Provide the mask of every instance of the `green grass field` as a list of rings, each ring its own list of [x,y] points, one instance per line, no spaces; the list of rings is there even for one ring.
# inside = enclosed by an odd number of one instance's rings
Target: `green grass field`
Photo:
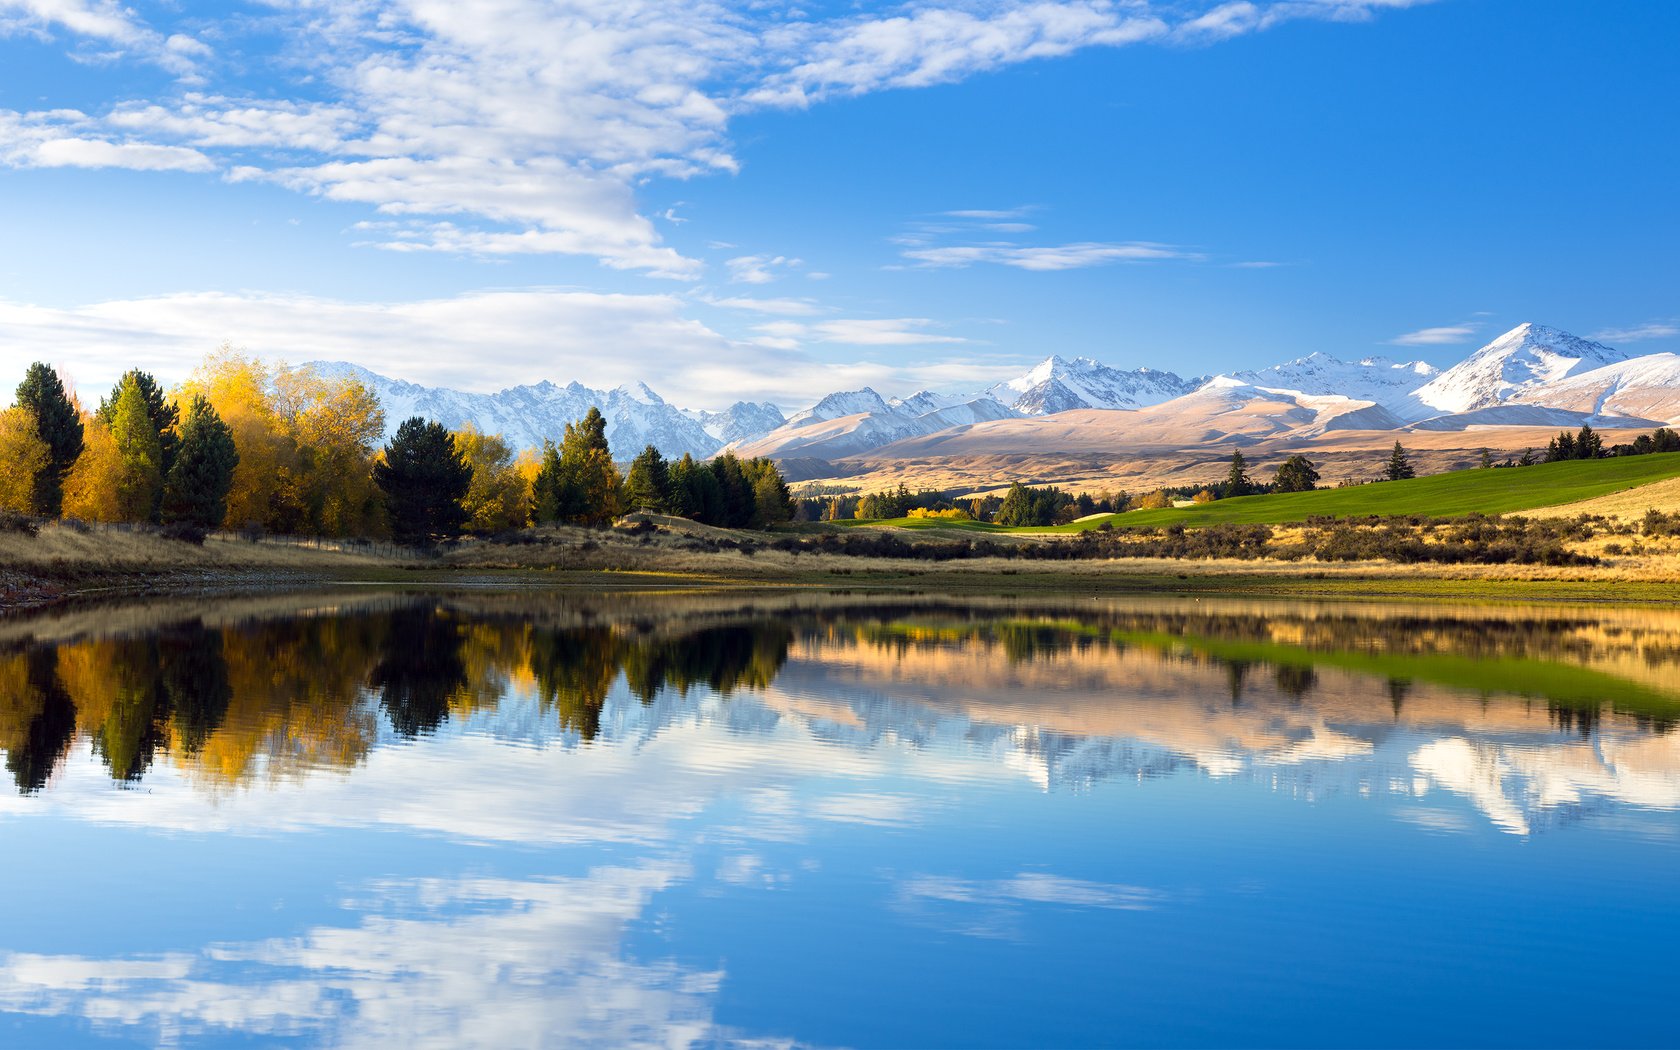
[[[986,523],[911,518],[859,523],[909,528],[1003,532],[1066,533],[1084,531],[1109,521],[1116,527],[1202,526],[1223,523],[1281,524],[1302,521],[1311,516],[1419,515],[1445,517],[1473,514],[1506,514],[1585,500],[1680,476],[1680,452],[1589,461],[1573,461],[1507,469],[1470,469],[1408,480],[1307,492],[1239,497],[1191,507],[1129,512],[1046,529],[1010,529]]]

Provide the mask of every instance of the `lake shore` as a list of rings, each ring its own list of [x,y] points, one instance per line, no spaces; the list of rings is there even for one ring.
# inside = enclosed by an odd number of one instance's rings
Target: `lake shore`
[[[533,529],[502,540],[469,540],[433,556],[333,542],[316,546],[212,536],[202,546],[141,532],[75,529],[53,523],[34,535],[0,533],[0,614],[143,595],[251,595],[336,584],[451,589],[602,591],[841,589],[851,591],[1067,595],[1143,594],[1228,595],[1293,598],[1680,603],[1680,559],[1666,551],[1612,558],[1599,566],[1567,566],[1137,558],[1077,560],[986,558],[940,561],[787,551],[754,544],[763,534],[715,535],[705,547],[668,531]]]

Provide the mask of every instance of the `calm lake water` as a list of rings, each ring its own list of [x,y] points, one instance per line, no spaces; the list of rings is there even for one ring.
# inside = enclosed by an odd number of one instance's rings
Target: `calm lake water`
[[[0,745],[8,774],[0,806],[0,1045],[953,1045],[1671,1045],[1680,1041],[1671,995],[1680,933],[1680,614],[1666,611],[1327,605],[1179,600],[953,602],[873,597],[355,595],[110,608],[0,627]]]

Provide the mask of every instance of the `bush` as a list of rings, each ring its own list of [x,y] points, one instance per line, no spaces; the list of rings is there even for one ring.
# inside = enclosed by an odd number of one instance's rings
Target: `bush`
[[[22,534],[32,537],[38,535],[39,525],[35,520],[25,515],[10,511],[0,511],[0,533]]]

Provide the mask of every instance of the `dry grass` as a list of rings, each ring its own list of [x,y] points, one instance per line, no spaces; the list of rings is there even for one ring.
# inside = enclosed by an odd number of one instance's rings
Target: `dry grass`
[[[1533,517],[1564,518],[1587,514],[1599,515],[1635,521],[1652,508],[1669,514],[1680,509],[1680,477],[1661,481],[1575,503],[1524,511],[1524,516]]]
[[[389,563],[391,559],[351,550],[318,549],[265,542],[255,543],[221,535],[210,536],[202,546],[149,534],[92,527],[84,531],[49,522],[33,537],[20,533],[0,533],[0,568],[27,568],[72,566],[85,572],[222,568],[231,569],[312,569]]]

